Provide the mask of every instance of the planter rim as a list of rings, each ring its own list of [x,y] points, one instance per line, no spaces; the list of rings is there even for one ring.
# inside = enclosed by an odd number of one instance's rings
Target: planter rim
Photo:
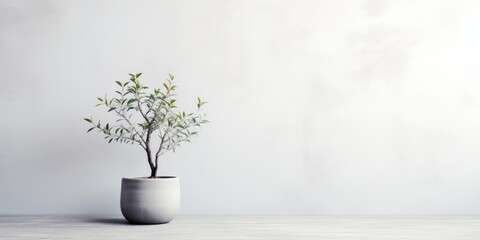
[[[176,176],[158,176],[157,178],[141,177],[123,177],[122,179],[128,180],[139,181],[165,181],[177,179],[179,178]]]

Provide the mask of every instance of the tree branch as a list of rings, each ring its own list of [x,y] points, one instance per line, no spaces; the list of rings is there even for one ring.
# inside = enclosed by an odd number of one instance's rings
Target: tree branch
[[[155,165],[158,166],[158,159],[160,155],[161,157],[161,151],[165,142],[165,138],[170,131],[168,130],[170,129],[166,129],[164,132],[163,136],[161,136],[161,140],[160,145],[157,152],[156,151],[155,160]]]
[[[147,123],[150,124],[150,122],[148,118],[144,113],[141,107],[140,102],[140,96],[137,94],[135,94],[135,96],[137,100],[137,104],[139,111]]]
[[[114,111],[118,114],[117,115],[121,116],[132,128],[135,132],[140,138],[142,141],[141,143],[140,141],[140,145],[145,149],[146,149],[146,141],[143,139],[144,135],[139,133],[136,129],[135,127],[130,121],[124,114],[124,110],[122,115],[119,111],[115,109]],[[142,143],[143,142],[143,145]]]

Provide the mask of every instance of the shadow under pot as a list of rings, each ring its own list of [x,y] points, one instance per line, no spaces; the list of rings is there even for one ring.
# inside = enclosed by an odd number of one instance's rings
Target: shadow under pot
[[[130,178],[123,178],[121,188],[121,211],[123,215],[130,223],[139,224],[158,224],[167,223],[177,216],[180,206],[180,186],[178,177],[166,176],[167,177],[149,178],[144,177]]]

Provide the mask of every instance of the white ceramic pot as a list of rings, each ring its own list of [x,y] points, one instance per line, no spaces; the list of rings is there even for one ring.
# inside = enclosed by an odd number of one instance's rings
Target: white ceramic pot
[[[178,177],[160,177],[155,179],[143,178],[122,178],[121,195],[121,210],[123,215],[130,223],[143,224],[157,224],[170,222],[178,213],[180,206],[180,189]]]

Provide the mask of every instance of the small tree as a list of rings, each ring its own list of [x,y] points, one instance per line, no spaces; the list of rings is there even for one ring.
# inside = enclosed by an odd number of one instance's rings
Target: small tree
[[[98,132],[104,134],[109,144],[113,141],[123,143],[139,144],[146,152],[148,161],[151,171],[150,178],[157,178],[158,160],[161,155],[170,150],[174,151],[184,142],[190,142],[190,137],[197,135],[196,129],[208,121],[204,119],[205,115],[200,113],[201,107],[207,102],[202,102],[198,96],[197,101],[197,112],[186,113],[177,109],[175,96],[174,92],[176,88],[174,84],[174,77],[171,73],[168,78],[163,84],[164,90],[157,88],[150,92],[146,92],[149,88],[143,84],[138,80],[142,73],[130,74],[130,80],[126,82],[115,81],[120,90],[115,91],[117,97],[107,98],[106,94],[104,98],[97,98],[100,103],[95,106],[105,106],[108,112],[112,112],[118,118],[114,124],[107,123],[103,125],[100,120],[94,121],[92,117],[83,119],[93,126],[86,131],[89,132],[98,128]],[[153,141],[155,137],[158,141]]]

